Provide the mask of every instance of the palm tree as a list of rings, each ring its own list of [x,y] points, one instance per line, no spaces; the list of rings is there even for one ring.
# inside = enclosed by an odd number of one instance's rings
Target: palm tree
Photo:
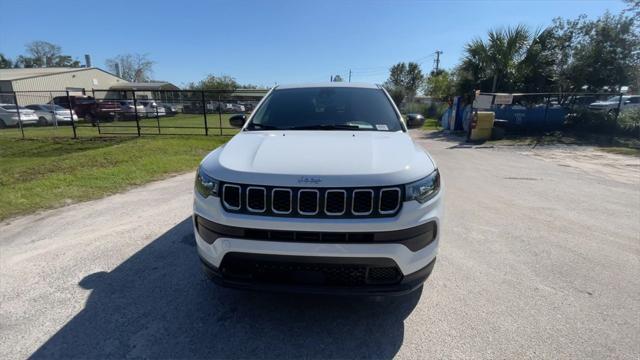
[[[464,72],[474,80],[477,86],[487,88],[491,82],[491,93],[497,90],[506,91],[511,91],[522,85],[522,81],[531,77],[547,76],[549,67],[549,31],[531,32],[525,25],[519,25],[513,28],[499,29],[489,31],[487,41],[477,38],[466,45],[465,50],[465,55],[459,70]]]

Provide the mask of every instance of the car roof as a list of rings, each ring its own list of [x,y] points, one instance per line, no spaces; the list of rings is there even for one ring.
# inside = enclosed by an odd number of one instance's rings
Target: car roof
[[[364,83],[334,82],[326,82],[322,83],[312,83],[290,84],[280,85],[276,86],[276,90],[285,89],[310,88],[339,88],[337,87],[346,88],[360,88],[377,89],[380,87],[377,85],[368,83]]]

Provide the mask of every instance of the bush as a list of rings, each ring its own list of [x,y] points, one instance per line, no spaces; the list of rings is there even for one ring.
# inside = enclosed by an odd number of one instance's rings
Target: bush
[[[583,110],[579,110],[571,114],[567,115],[567,125],[574,130],[590,132],[595,132],[614,133],[617,128],[615,117],[604,113],[596,112],[585,109]]]
[[[427,118],[431,118],[440,119],[448,107],[448,103],[436,102],[432,102],[429,106],[425,108],[425,112],[423,112],[423,115]]]
[[[620,131],[627,134],[638,136],[640,132],[640,108],[636,108],[634,109],[626,110],[621,113],[618,118],[617,124]]]
[[[586,110],[581,110],[571,114],[567,115],[567,126],[573,130],[612,134],[621,134],[638,136],[640,129],[640,109],[624,110],[617,118],[613,112],[607,113],[602,113]]]

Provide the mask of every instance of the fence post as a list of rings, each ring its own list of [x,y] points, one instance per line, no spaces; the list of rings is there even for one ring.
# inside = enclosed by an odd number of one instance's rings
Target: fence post
[[[99,134],[101,134],[100,119],[98,118],[94,119],[96,120],[98,131]],[[97,105],[98,101],[95,95],[95,90],[96,89],[92,88],[92,96]],[[116,116],[118,115],[114,115],[114,117]]]
[[[73,107],[71,103],[71,100],[68,89],[66,92],[67,103],[69,104],[69,110],[71,119],[71,123],[73,131],[73,138],[76,139],[77,139],[77,135],[76,126],[75,122],[73,118]]]
[[[55,105],[54,105],[52,92],[49,92],[49,104],[51,104],[50,110],[50,114],[53,120],[54,124],[54,125],[57,129],[58,127],[57,117],[55,115]]]
[[[135,90],[132,90],[132,95],[134,106],[134,111],[137,128],[137,132],[139,137],[141,136],[141,130],[138,116],[137,107],[137,102],[135,94]]]
[[[14,102],[16,107],[16,111],[18,118],[18,123],[21,131],[22,137],[23,140],[25,138],[23,126],[21,118],[19,104],[18,105],[17,95],[15,91],[13,92],[14,98]]]
[[[624,94],[620,93],[619,98],[618,106],[617,110],[615,114],[615,122],[617,126],[618,121],[618,117],[621,110],[622,105],[623,95]]]
[[[161,131],[159,119],[158,106],[154,99],[154,103],[156,104],[155,109],[157,125],[158,130],[158,134],[161,134]],[[166,114],[166,109],[165,111],[165,116]]]
[[[218,110],[219,118],[220,136],[224,135],[223,134],[222,119],[222,106],[220,94],[219,92],[218,97]]]
[[[548,120],[548,110],[550,102],[550,95],[547,95],[546,99],[544,117],[544,124],[543,126],[544,130],[547,130]]]
[[[208,136],[208,127],[207,116],[206,105],[205,101],[204,90],[201,90],[201,96],[203,108],[204,121],[205,129],[205,135]]]

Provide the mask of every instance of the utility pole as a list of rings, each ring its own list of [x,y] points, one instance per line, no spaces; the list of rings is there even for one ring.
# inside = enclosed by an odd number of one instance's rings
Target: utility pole
[[[351,78],[352,72],[350,68],[349,73],[348,83],[349,82],[351,82]]]
[[[441,53],[442,55],[443,51],[438,50],[434,53],[436,54],[435,65],[435,73],[437,73],[439,69],[440,55]]]

